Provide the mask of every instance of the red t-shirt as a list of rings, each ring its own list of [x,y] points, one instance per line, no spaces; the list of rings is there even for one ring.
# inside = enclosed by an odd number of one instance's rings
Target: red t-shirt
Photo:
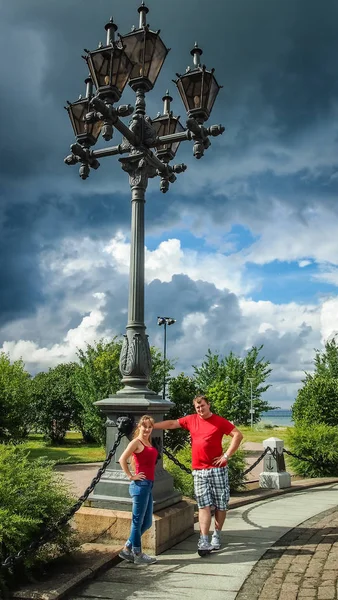
[[[145,446],[142,441],[143,446],[143,450],[138,453],[133,453],[133,455],[135,466],[135,474],[142,472],[145,474],[147,480],[154,481],[154,476],[156,463],[158,452],[155,447],[151,447]]]
[[[234,429],[234,425],[224,418],[214,414],[210,418],[204,419],[197,414],[193,414],[178,419],[180,426],[190,432],[192,441],[192,469],[205,469],[214,468],[213,460],[218,457],[223,453],[222,444],[223,435],[228,435]]]

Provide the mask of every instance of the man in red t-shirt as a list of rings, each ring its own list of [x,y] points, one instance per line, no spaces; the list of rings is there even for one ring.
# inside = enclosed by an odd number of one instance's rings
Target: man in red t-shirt
[[[196,413],[174,420],[168,420],[160,422],[154,424],[154,429],[175,429],[181,427],[190,431],[192,443],[192,465],[194,480],[194,491],[199,510],[200,538],[198,544],[198,550],[202,552],[221,549],[220,534],[225,520],[230,494],[228,478],[228,460],[237,450],[243,437],[242,433],[230,422],[223,418],[212,413],[210,409],[210,404],[206,396],[196,396],[193,401]],[[215,528],[209,544],[209,532],[211,524],[211,506],[215,506]],[[227,452],[223,454],[222,441],[224,435],[230,436],[232,440]]]

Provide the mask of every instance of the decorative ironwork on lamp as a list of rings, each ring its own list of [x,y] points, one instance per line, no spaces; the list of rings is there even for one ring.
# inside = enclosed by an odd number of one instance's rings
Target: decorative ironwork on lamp
[[[188,67],[184,75],[177,74],[178,79],[174,81],[177,87],[189,117],[193,117],[201,124],[205,122],[210,116],[215,100],[221,87],[217,82],[214,76],[214,69],[208,71],[205,65],[201,65],[200,58],[202,54],[202,50],[196,42],[194,47],[191,51],[195,68]]]
[[[179,120],[180,116],[174,116],[170,108],[170,104],[173,100],[168,91],[162,99],[164,103],[163,114],[158,116],[152,120],[152,124],[158,136],[163,136],[178,133],[184,131],[184,128]],[[163,162],[168,163],[174,158],[180,143],[179,141],[171,141],[156,147],[155,151],[157,155]]]
[[[98,138],[103,124],[102,121],[86,121],[86,115],[91,111],[90,104],[91,99],[93,96],[93,83],[92,79],[89,75],[85,80],[86,86],[86,95],[84,99],[80,96],[79,100],[72,103],[68,102],[68,106],[66,108],[78,143],[86,147],[88,147],[96,144]]]
[[[164,44],[159,36],[160,30],[155,32],[150,30],[149,26],[146,22],[146,16],[149,11],[143,1],[138,10],[140,15],[139,24],[139,28],[133,30],[128,34],[121,37],[121,41],[124,47],[124,51],[134,66],[130,75],[129,84],[133,90],[141,87],[147,92],[153,88],[162,67],[167,54],[169,50]]]

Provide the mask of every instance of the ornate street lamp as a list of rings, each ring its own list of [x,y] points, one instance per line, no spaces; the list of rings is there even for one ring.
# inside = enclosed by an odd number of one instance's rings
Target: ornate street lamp
[[[87,62],[89,69],[97,90],[97,96],[101,99],[106,100],[113,104],[119,100],[127,83],[133,69],[133,63],[127,55],[121,41],[115,42],[115,34],[117,27],[112,18],[105,26],[107,34],[107,41],[104,47],[100,42],[99,49],[92,51],[84,50],[88,53],[84,58]]]
[[[99,167],[99,159],[110,156],[127,154],[119,159],[122,169],[128,173],[131,192],[131,226],[128,319],[120,357],[120,370],[122,377],[123,388],[114,395],[95,403],[107,416],[107,451],[113,446],[117,418],[127,413],[136,419],[145,414],[152,414],[160,421],[173,404],[149,389],[148,384],[151,372],[151,356],[144,318],[144,290],[145,286],[144,259],[144,218],[145,194],[149,178],[160,177],[160,191],[165,193],[176,179],[176,175],[185,171],[185,164],[170,164],[181,141],[193,140],[193,155],[199,159],[210,145],[210,137],[222,134],[225,128],[217,124],[207,128],[203,124],[209,115],[219,88],[211,72],[196,64],[195,75],[187,75],[193,82],[193,98],[198,95],[202,99],[190,109],[191,90],[185,75],[180,78],[179,89],[184,89],[188,119],[185,130],[170,109],[171,98],[168,93],[164,96],[164,112],[152,121],[146,114],[146,93],[153,88],[168,52],[157,32],[151,31],[146,22],[147,8],[143,2],[139,9],[139,28],[115,41],[116,26],[111,19],[105,28],[107,32],[107,43],[94,51],[87,51],[86,60],[97,91],[94,95],[89,90],[82,108],[77,108],[78,103],[69,106],[68,110],[77,139],[65,161],[68,165],[80,164],[80,176],[85,180],[92,170]],[[123,440],[117,451],[114,464],[110,464],[90,499],[91,504],[105,508],[130,508],[127,482],[119,466],[118,459],[127,442]],[[180,495],[174,490],[172,478],[163,468],[161,458],[154,486],[154,508],[160,509],[179,501]],[[122,134],[122,142],[115,146],[93,150],[90,146],[94,145],[100,126],[102,139],[108,140],[112,137],[114,128]],[[119,100],[127,82],[136,93],[135,108],[129,105],[113,106]],[[156,431],[158,445],[162,445],[162,431]],[[120,119],[131,115],[128,126]],[[198,48],[193,56],[201,56]]]
[[[140,15],[139,24],[139,28],[126,35],[121,37],[125,52],[134,66],[130,76],[129,84],[134,91],[141,87],[146,91],[150,91],[153,87],[160,72],[169,49],[167,49],[159,36],[160,30],[155,32],[150,30],[146,22],[146,16],[149,11],[143,1],[138,10]]]
[[[93,83],[92,79],[89,75],[85,81],[86,85],[86,94],[84,99],[80,96],[79,100],[73,103],[67,102],[68,106],[64,108],[68,111],[68,113],[76,138],[77,142],[85,147],[89,147],[96,144],[98,138],[103,124],[101,120],[90,122],[86,120],[86,116],[90,111],[90,102],[93,96]]]
[[[184,76],[177,74],[178,79],[175,82],[189,117],[194,117],[200,124],[205,122],[209,117],[216,98],[221,87],[218,84],[214,76],[214,69],[208,71],[205,65],[201,65],[200,58],[203,52],[199,47],[197,42],[191,52],[195,68],[191,70],[189,66]]]
[[[164,103],[163,114],[159,114],[156,118],[152,120],[152,124],[155,129],[158,136],[165,136],[183,132],[184,128],[180,122],[178,116],[174,116],[170,108],[170,104],[173,99],[172,98],[167,91],[165,96],[162,99]],[[173,141],[156,147],[155,151],[157,155],[163,162],[168,163],[174,158],[178,149],[180,142],[178,141]]]

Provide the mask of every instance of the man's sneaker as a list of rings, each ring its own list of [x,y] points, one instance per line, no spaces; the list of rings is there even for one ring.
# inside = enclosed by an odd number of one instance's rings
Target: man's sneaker
[[[203,556],[210,553],[214,548],[213,547],[209,542],[204,540],[200,538],[198,544],[198,554],[201,556]]]
[[[132,551],[128,549],[124,548],[123,548],[119,554],[119,557],[130,562],[134,562],[134,555]]]
[[[221,542],[219,533],[214,532],[211,539],[211,545],[213,550],[219,550],[221,547]]]
[[[157,562],[157,559],[154,557],[152,557],[144,553],[139,553],[141,554],[134,554],[134,564],[139,564],[148,565],[153,564]]]

